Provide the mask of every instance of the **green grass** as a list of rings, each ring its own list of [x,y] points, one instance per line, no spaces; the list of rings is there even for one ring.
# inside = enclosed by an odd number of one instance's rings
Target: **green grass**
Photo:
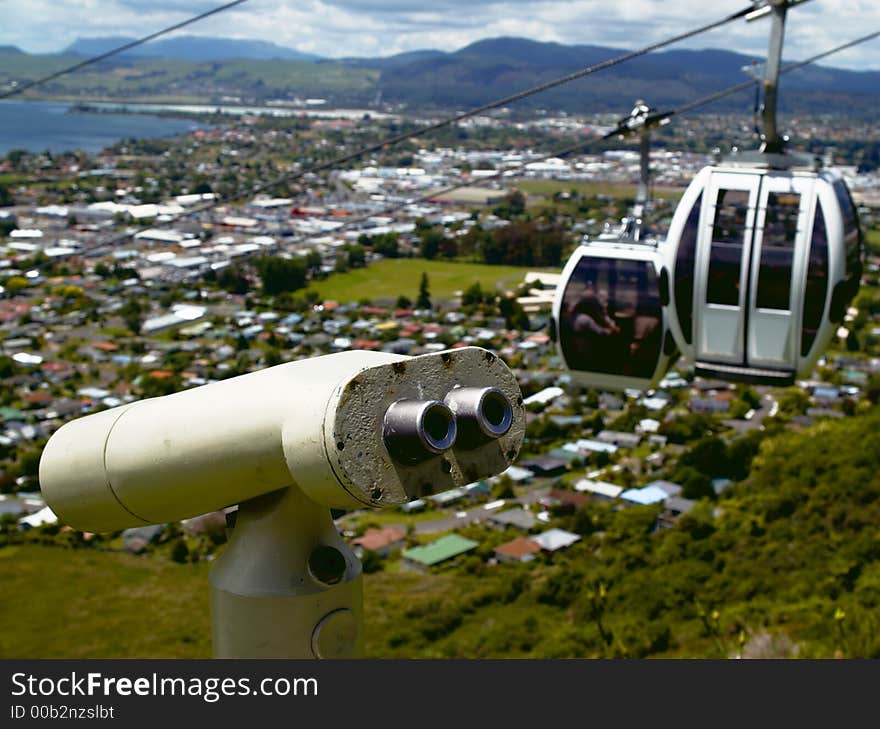
[[[603,182],[581,182],[558,180],[532,180],[532,181],[517,182],[516,186],[529,195],[545,197],[550,196],[557,192],[567,192],[576,191],[583,196],[607,195],[617,199],[634,199],[637,191],[637,185],[618,184]],[[684,188],[659,186],[653,189],[654,196],[672,196],[679,197],[683,192]]]
[[[405,528],[420,522],[429,522],[449,518],[454,512],[449,511],[431,510],[420,511],[408,514],[393,508],[393,510],[386,510],[366,511],[343,518],[343,522],[347,528],[356,528],[361,525],[377,525],[381,527],[398,525]]]
[[[415,301],[418,295],[419,284],[422,272],[427,273],[431,298],[435,302],[446,300],[478,281],[484,291],[497,291],[514,290],[523,280],[529,268],[440,261],[427,261],[423,259],[388,259],[342,274],[333,274],[327,279],[310,284],[310,289],[316,291],[323,300],[333,300],[341,302],[358,301],[362,299],[393,301],[400,295],[404,295]]]
[[[3,577],[4,594],[0,604],[0,658],[208,658],[211,654],[209,564],[181,565],[156,557],[32,545],[0,547],[0,573]],[[396,609],[387,614],[385,607],[440,597],[450,590],[466,595],[480,587],[479,579],[389,570],[366,576],[365,626],[366,656],[411,655],[414,651],[403,646],[398,651],[388,650],[386,637],[398,621]]]
[[[85,550],[70,550],[45,546],[23,545],[0,548],[0,573],[3,577],[3,597],[0,601],[0,658],[128,658],[141,657],[196,658],[210,656],[210,632],[208,564],[182,565],[154,558]]]
[[[870,230],[866,231],[865,235],[866,247],[869,252],[873,254],[877,254],[880,253],[880,228],[875,228]]]

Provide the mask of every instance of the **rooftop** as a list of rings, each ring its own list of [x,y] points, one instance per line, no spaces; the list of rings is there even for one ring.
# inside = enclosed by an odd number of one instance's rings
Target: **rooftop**
[[[427,545],[410,549],[404,551],[403,556],[407,559],[427,566],[431,566],[447,560],[476,548],[478,543],[455,534],[448,534]]]

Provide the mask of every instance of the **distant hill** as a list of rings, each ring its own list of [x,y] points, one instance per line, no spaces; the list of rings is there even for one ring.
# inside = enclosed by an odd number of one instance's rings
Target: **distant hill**
[[[184,36],[151,43],[80,72],[60,78],[42,88],[44,95],[136,99],[178,99],[212,101],[233,95],[250,104],[270,99],[319,96],[334,104],[355,106],[374,103],[377,98],[412,109],[462,109],[473,107],[620,55],[624,49],[589,45],[571,46],[512,37],[484,39],[451,53],[435,50],[422,50],[376,58],[321,59],[270,43]],[[638,97],[659,108],[672,108],[745,80],[743,68],[758,60],[754,56],[718,49],[668,51],[651,54],[518,102],[515,108],[573,112],[626,111]],[[808,66],[783,77],[780,99],[782,112],[844,113],[851,116],[876,117],[880,104],[880,71],[846,71],[825,66]],[[21,83],[60,68],[88,54],[98,54],[125,43],[129,38],[81,38],[62,55],[29,55],[11,47],[0,49],[0,85],[14,81]],[[753,101],[751,90],[708,106],[712,111],[750,111]]]
[[[277,59],[288,60],[315,60],[320,57],[266,41],[226,39],[196,36],[180,36],[151,42],[128,51],[124,55],[143,57],[176,59],[194,62],[207,62],[238,58],[261,60]],[[87,56],[98,55],[136,40],[128,37],[99,37],[78,39],[63,52]]]
[[[351,58],[339,59],[345,65],[384,70],[383,69],[397,68],[417,62],[434,60],[448,55],[446,52],[437,50],[419,50],[415,51],[407,52],[385,57],[369,58]]]
[[[479,41],[453,53],[431,56],[383,67],[379,85],[385,100],[405,102],[416,106],[433,105],[441,107],[478,105],[624,53],[624,49],[594,46],[568,46],[519,38],[503,37]],[[614,68],[535,96],[520,103],[526,106],[579,111],[611,109],[618,110],[640,97],[657,106],[676,105],[740,82],[746,78],[741,68],[759,59],[730,51],[709,49],[661,52],[638,58]],[[784,77],[780,96],[782,107],[802,111],[835,109],[834,105],[845,104],[853,111],[875,109],[880,96],[880,71],[856,72],[817,66],[795,71]],[[743,97],[723,103],[714,108],[743,108]]]

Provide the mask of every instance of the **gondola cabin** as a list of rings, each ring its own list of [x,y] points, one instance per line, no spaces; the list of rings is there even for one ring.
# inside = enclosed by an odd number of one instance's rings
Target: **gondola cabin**
[[[651,389],[668,369],[672,357],[677,356],[673,339],[668,335],[666,305],[669,300],[668,274],[664,271],[662,258],[656,247],[649,244],[597,241],[581,245],[572,255],[563,271],[553,304],[553,319],[560,355],[575,384],[602,389]]]
[[[861,272],[861,239],[855,209],[844,181],[830,172],[711,166],[703,169],[690,184],[676,210],[663,248],[671,280],[670,329],[682,354],[695,364],[695,373],[735,381],[784,385],[809,374],[834,335],[858,289]]]

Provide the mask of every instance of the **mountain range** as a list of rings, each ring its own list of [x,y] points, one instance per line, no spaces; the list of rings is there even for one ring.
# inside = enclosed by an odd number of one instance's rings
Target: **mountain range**
[[[120,54],[122,57],[165,58],[196,62],[220,61],[235,58],[241,58],[263,60],[275,59],[290,60],[316,60],[320,57],[266,41],[229,39],[185,35],[155,41],[142,45]],[[113,49],[135,41],[135,38],[123,37],[98,37],[94,38],[80,38],[66,48],[62,53],[89,56],[100,55]]]
[[[379,58],[322,59],[268,42],[182,36],[148,44],[95,65],[86,71],[65,76],[42,89],[48,95],[142,98],[176,97],[212,101],[231,94],[251,103],[274,99],[320,95],[337,104],[371,104],[377,99],[412,109],[469,107],[479,105],[622,54],[623,49],[588,45],[572,46],[508,37],[481,40],[454,52],[423,50]],[[727,49],[659,51],[518,102],[517,107],[580,112],[627,109],[637,97],[659,107],[673,107],[745,80],[744,68],[761,59]],[[780,100],[782,111],[841,113],[863,116],[876,115],[880,98],[880,72],[843,70],[825,66],[809,66],[782,77]],[[130,40],[125,38],[91,38],[77,40],[61,55],[27,55],[13,48],[0,48],[0,84],[27,80],[85,55],[99,54]],[[753,96],[748,91],[715,104],[711,109],[751,111]]]

